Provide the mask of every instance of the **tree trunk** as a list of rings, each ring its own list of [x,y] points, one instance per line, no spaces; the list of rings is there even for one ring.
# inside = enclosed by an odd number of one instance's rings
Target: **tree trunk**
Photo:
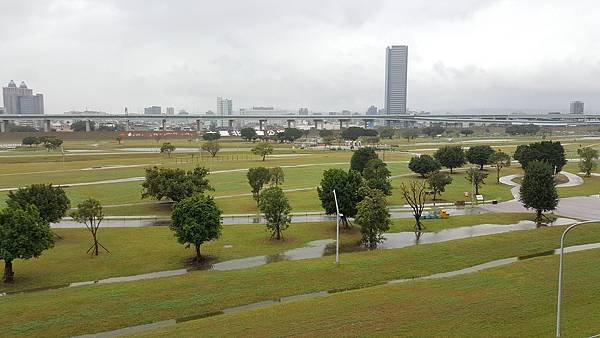
[[[281,233],[280,228],[278,225],[276,228],[276,239],[279,240],[281,239]]]
[[[542,225],[542,211],[541,209],[537,209],[536,212],[536,223],[537,227],[541,227]]]
[[[450,169],[450,172],[452,175],[453,171],[453,167],[448,168]]]
[[[497,166],[497,183],[500,183],[499,179],[500,177],[500,168],[501,167]]]
[[[479,195],[478,191],[479,185],[477,184],[475,184],[475,191],[476,189],[475,194],[478,195]]]
[[[482,163],[480,166],[480,170],[484,170],[484,166]]]
[[[97,238],[95,233],[92,233],[93,237],[94,245],[94,255],[97,256],[99,255],[99,247]]]
[[[14,272],[12,266],[12,261],[7,261],[9,260],[5,261],[4,278],[4,282],[6,283],[10,283],[14,282]]]
[[[196,262],[200,262],[202,259],[201,253],[200,250],[200,246],[199,244],[195,244],[196,259],[195,257]]]

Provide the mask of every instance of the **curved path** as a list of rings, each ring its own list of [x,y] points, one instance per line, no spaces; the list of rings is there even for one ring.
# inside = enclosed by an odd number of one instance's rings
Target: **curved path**
[[[511,175],[504,176],[500,178],[500,183],[507,185],[512,186],[511,190],[514,200],[519,200],[520,196],[519,190],[521,185],[513,181],[517,178],[523,177],[523,174],[515,174]],[[558,173],[565,176],[568,180],[568,182],[563,183],[556,185],[557,188],[572,187],[581,185],[584,183],[583,179],[579,176],[575,174],[566,171],[562,171]]]

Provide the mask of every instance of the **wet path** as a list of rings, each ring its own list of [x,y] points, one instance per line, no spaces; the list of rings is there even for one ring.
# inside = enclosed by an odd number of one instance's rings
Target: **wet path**
[[[121,335],[139,333],[163,327],[172,326],[178,323],[186,322],[231,313],[238,313],[263,308],[277,304],[287,303],[302,300],[320,298],[333,294],[351,291],[369,289],[383,285],[381,284],[362,287],[341,290],[328,290],[304,294],[289,296],[273,300],[268,300],[224,309],[219,311],[207,312],[189,316],[129,327],[111,331],[79,336],[77,337],[113,337]],[[464,275],[498,267],[510,265],[520,261],[534,258],[544,256],[556,255],[560,253],[559,249],[549,251],[534,255],[507,258],[495,260],[458,270],[434,274],[420,277],[404,279],[391,280],[383,284],[399,284],[423,280],[442,279]],[[600,243],[591,243],[593,244],[576,245],[565,248],[564,253],[570,253],[596,249],[600,249]]]
[[[320,258],[328,254],[328,246],[334,244],[336,240],[328,239],[310,241],[303,247],[292,249],[279,254],[255,256],[225,261],[190,269],[176,269],[128,276],[116,277],[91,281],[85,281],[48,287],[44,289],[68,288],[99,284],[108,284],[146,280],[185,275],[190,272],[200,270],[224,271],[245,269],[282,261],[290,261]],[[418,236],[413,232],[385,233],[383,242],[378,249],[396,249],[410,246],[445,242],[448,241],[510,232],[515,231],[531,230],[536,228],[536,224],[531,221],[522,221],[515,224],[506,225],[486,224],[448,229],[430,233],[422,233]],[[575,223],[575,220],[558,218],[554,225],[563,225]],[[41,291],[39,289],[0,294],[0,296],[4,296]]]

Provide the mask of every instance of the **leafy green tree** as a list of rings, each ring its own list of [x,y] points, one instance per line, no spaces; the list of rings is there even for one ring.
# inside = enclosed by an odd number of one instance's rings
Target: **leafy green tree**
[[[63,140],[55,137],[44,137],[39,139],[42,141],[43,145],[47,150],[48,151],[57,149],[63,144]]]
[[[222,212],[217,206],[212,197],[201,194],[197,194],[186,198],[176,203],[171,216],[172,222],[169,227],[174,233],[179,243],[189,245],[193,245],[195,250],[195,262],[201,262],[202,258],[200,248],[203,243],[220,237],[222,228],[221,216]]]
[[[580,148],[576,151],[580,157],[579,167],[581,171],[585,172],[585,177],[590,177],[592,170],[596,168],[598,164],[594,161],[599,158],[599,151],[590,147],[586,147],[584,148]]]
[[[360,127],[351,127],[344,129],[341,134],[342,138],[346,140],[350,140],[355,141],[360,137],[365,135],[365,129],[364,129]]]
[[[371,249],[376,248],[378,244],[384,241],[383,233],[389,230],[391,224],[390,215],[387,208],[387,202],[385,196],[380,190],[374,189],[367,189],[364,198],[357,205],[356,223],[360,225],[361,229],[361,240],[362,244]]]
[[[220,139],[220,133],[216,132],[207,132],[202,135],[203,140],[208,141],[214,141]]]
[[[30,186],[21,188],[16,191],[9,191],[7,202],[8,207],[25,209],[28,205],[32,205],[36,207],[41,217],[49,223],[54,223],[58,222],[65,216],[67,211],[70,207],[70,201],[63,188],[54,186],[51,184],[34,184]]]
[[[279,133],[278,132],[277,138],[279,141],[286,142],[293,142],[298,139],[302,137],[304,135],[302,131],[296,128],[285,128],[283,132]]]
[[[76,121],[72,123],[70,127],[72,131],[77,132],[85,132],[86,130],[86,121],[80,120],[82,121]],[[89,121],[90,129],[90,131],[95,131],[96,129],[96,123],[93,121]]]
[[[335,134],[333,130],[323,129],[321,130],[319,130],[319,136],[322,138],[331,137],[329,136],[334,136],[334,134]]]
[[[471,135],[475,132],[471,129],[461,129],[460,131],[460,135],[461,134],[465,136]]]
[[[408,166],[410,170],[421,175],[421,177],[426,177],[427,174],[441,170],[441,165],[439,162],[429,155],[422,155],[411,158]]]
[[[33,145],[39,145],[41,142],[38,137],[28,136],[22,139],[22,145],[31,147]]]
[[[424,227],[421,221],[422,214],[425,206],[427,194],[425,181],[417,181],[413,180],[408,183],[402,182],[400,188],[401,192],[406,202],[411,208],[413,211],[413,216],[415,220],[414,228],[416,232],[420,233]]]
[[[483,170],[484,165],[488,164],[490,157],[494,152],[494,151],[490,146],[486,145],[480,145],[476,146],[473,146],[468,149],[465,154],[466,158],[470,163],[480,165],[480,170]]]
[[[460,146],[443,146],[436,151],[433,156],[441,165],[449,169],[450,169],[450,173],[453,173],[453,169],[456,168],[462,167],[466,162],[465,154],[463,150]]]
[[[220,150],[220,145],[218,141],[206,141],[201,145],[201,149],[210,153],[212,157],[215,157]]]
[[[384,128],[380,130],[379,134],[381,138],[386,139],[393,139],[394,135],[395,137],[396,130],[392,128]]]
[[[511,156],[501,151],[494,151],[491,155],[489,159],[489,164],[495,167],[497,171],[497,183],[499,183],[500,173],[501,169],[504,167],[508,167],[511,163]]]
[[[365,148],[361,148],[353,152],[353,154],[351,158],[350,165],[351,170],[355,170],[362,174],[362,172],[368,162],[373,159],[377,159],[378,156],[373,148],[367,147]]]
[[[405,130],[401,132],[402,139],[403,138],[407,140],[407,142],[410,142],[411,139],[414,139],[418,137],[419,133],[417,129],[405,129]]]
[[[537,134],[540,130],[541,128],[536,125],[531,124],[527,125],[514,125],[508,126],[505,130],[506,133],[513,136],[518,135],[533,135]]]
[[[272,186],[279,186],[279,185],[284,183],[285,178],[283,169],[280,167],[274,167],[269,169],[270,173],[270,182]]]
[[[206,177],[208,174],[208,169],[201,167],[197,167],[191,171],[187,171],[177,168],[162,168],[155,167],[146,169],[145,180],[142,184],[142,198],[146,198],[150,197],[159,200],[166,198],[172,201],[176,202],[196,194],[209,190],[213,190]]]
[[[71,213],[71,215],[74,220],[85,225],[87,230],[91,233],[93,241],[92,246],[88,249],[86,253],[90,253],[95,256],[99,256],[99,247],[102,247],[106,252],[110,252],[98,240],[98,231],[104,217],[103,208],[99,201],[92,198],[88,198],[77,205],[77,210]]]
[[[387,164],[380,159],[376,158],[368,161],[362,173],[362,175],[365,180],[368,187],[372,189],[377,189],[382,191],[386,195],[391,195],[392,186],[390,180],[391,173],[387,167]]]
[[[360,140],[362,144],[373,145],[375,145],[379,143],[380,142],[380,138],[377,136],[363,136],[358,139]]]
[[[478,170],[474,168],[471,168],[466,171],[465,179],[475,187],[475,194],[479,196],[479,190],[482,185],[485,184],[485,180],[488,176],[488,173]]]
[[[355,216],[357,211],[356,208],[362,197],[359,191],[363,184],[363,180],[360,173],[354,170],[347,172],[341,169],[328,169],[323,172],[323,176],[320,185],[317,189],[319,198],[323,208],[327,214],[336,214],[336,209],[333,191],[334,189],[337,195],[339,208],[342,215],[341,219],[345,228],[351,227],[347,219]]]
[[[260,193],[264,186],[270,182],[271,178],[271,173],[269,169],[264,167],[257,167],[255,168],[250,168],[247,173],[248,182],[251,188],[251,191],[253,198],[256,202],[258,207],[260,204]]]
[[[516,150],[513,157],[518,161],[525,170],[530,162],[535,161],[543,161],[548,163],[554,169],[556,173],[560,172],[567,163],[564,147],[562,145],[559,141],[554,142],[552,141],[543,141],[525,145],[519,145]]]
[[[528,163],[520,189],[520,200],[523,204],[525,208],[531,208],[536,210],[536,221],[539,227],[542,223],[543,217],[543,212],[554,210],[558,204],[558,196],[555,185],[553,174],[553,169],[548,163],[540,161],[533,161]]]
[[[251,149],[251,152],[255,155],[261,156],[262,157],[262,161],[265,161],[267,155],[273,154],[274,149],[272,145],[267,142],[261,142],[257,144],[256,145],[256,146]]]
[[[434,204],[437,196],[442,194],[445,190],[446,186],[452,183],[453,179],[448,174],[440,172],[435,172],[428,175],[427,180],[427,184],[433,196],[433,200]]]
[[[428,126],[430,127],[426,127],[421,130],[423,134],[433,138],[438,135],[440,135],[444,133],[445,130],[446,129],[440,126]]]
[[[242,139],[246,141],[253,141],[257,139],[259,137],[258,136],[254,128],[253,128],[247,127],[249,128],[244,128],[240,130],[240,134]]]
[[[10,283],[14,282],[13,260],[22,259],[26,260],[35,257],[39,257],[43,251],[53,247],[54,243],[54,239],[48,222],[40,216],[35,206],[29,205],[23,209],[11,207],[6,208],[0,211],[0,259],[4,260],[5,264],[3,278],[5,283]]]
[[[260,199],[259,206],[260,210],[265,216],[267,229],[271,232],[271,238],[274,238],[278,240],[282,239],[282,232],[288,228],[291,221],[290,213],[291,209],[289,202],[282,189],[276,186],[274,186],[264,190],[260,194]]]
[[[169,142],[166,142],[165,144],[164,142],[160,149],[160,153],[166,153],[170,159],[171,156],[171,153],[175,151],[176,147]]]

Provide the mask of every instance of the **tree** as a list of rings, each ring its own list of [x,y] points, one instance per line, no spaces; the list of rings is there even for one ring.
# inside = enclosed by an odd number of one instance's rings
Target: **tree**
[[[70,129],[75,132],[83,132],[87,131],[86,128],[86,122],[89,123],[90,131],[92,131],[96,130],[96,125],[94,121],[86,121],[80,120],[82,121],[76,121],[71,124]]]
[[[270,175],[270,181],[272,186],[278,186],[284,182],[284,172],[282,168],[280,167],[274,167],[269,169]]]
[[[277,138],[279,141],[284,142],[293,142],[297,139],[301,138],[304,135],[302,131],[296,128],[285,128],[283,132],[279,133],[278,132]]]
[[[543,212],[554,210],[558,204],[558,196],[555,185],[553,174],[553,168],[548,163],[540,161],[531,161],[526,168],[520,191],[520,200],[523,204],[525,208],[531,208],[536,210],[536,221],[539,227],[542,224]]]
[[[165,144],[164,142],[160,149],[160,153],[166,153],[170,159],[171,156],[171,153],[175,151],[176,147],[169,142],[166,142]]]
[[[262,157],[262,161],[265,161],[266,156],[272,154],[274,150],[272,146],[272,145],[267,142],[261,142],[257,144],[255,144],[257,145],[250,150],[254,154]]]
[[[99,243],[97,234],[101,223],[104,218],[103,208],[99,201],[92,198],[85,200],[77,205],[77,210],[71,214],[72,218],[77,222],[85,224],[86,228],[92,234],[93,244],[86,252],[96,256],[99,256],[99,247],[102,247],[106,252],[111,253],[100,243]]]
[[[533,135],[537,134],[540,130],[541,128],[536,125],[531,124],[527,125],[514,125],[508,126],[505,130],[506,133],[513,136],[516,135]]]
[[[320,185],[317,189],[318,195],[323,208],[327,214],[336,214],[336,207],[333,192],[334,189],[337,194],[339,209],[344,227],[348,229],[350,225],[347,219],[355,216],[357,211],[357,204],[361,201],[362,197],[359,191],[363,184],[363,180],[360,173],[354,170],[347,172],[341,169],[328,169],[323,172],[323,176]]]
[[[63,144],[63,140],[55,137],[44,137],[40,139],[47,150],[48,151],[57,149]]]
[[[378,156],[373,148],[368,147],[366,148],[361,148],[353,152],[353,154],[351,158],[350,165],[351,170],[355,170],[362,174],[362,172],[368,162],[373,159],[377,159]]]
[[[510,166],[511,162],[511,156],[501,151],[494,151],[491,155],[489,159],[489,164],[490,164],[496,168],[497,172],[497,183],[499,183],[500,173],[501,169],[504,167]]]
[[[597,164],[595,161],[599,158],[599,151],[590,147],[586,147],[584,148],[580,148],[576,151],[580,157],[579,167],[581,171],[585,172],[585,177],[591,177],[591,171],[596,168]]]
[[[379,144],[380,140],[379,136],[363,136],[358,139],[363,143],[361,144],[374,145]]]
[[[201,167],[197,167],[191,171],[187,171],[177,168],[162,168],[154,167],[146,169],[145,180],[142,184],[142,198],[150,197],[159,200],[165,198],[176,202],[193,195],[199,193],[209,190],[213,190],[206,178],[208,174],[208,169]]]
[[[538,142],[527,145],[520,145],[517,147],[513,157],[518,161],[525,170],[530,162],[535,161],[543,161],[548,163],[554,169],[556,173],[560,172],[567,162],[564,149],[562,145],[559,141],[554,142],[552,141],[541,141],[543,142]]]
[[[218,141],[207,141],[201,145],[201,149],[210,153],[212,157],[215,157],[220,150],[220,145]]]
[[[291,209],[287,198],[282,189],[276,186],[274,186],[264,190],[260,194],[260,199],[259,206],[260,210],[265,216],[267,229],[271,232],[271,237],[280,240],[282,237],[282,232],[288,228],[291,221],[290,213]]]
[[[468,149],[465,154],[466,158],[470,163],[480,165],[480,170],[483,170],[484,165],[488,164],[490,157],[494,151],[489,145],[481,145],[477,146],[473,146]]]
[[[403,182],[400,187],[400,189],[405,200],[409,205],[413,211],[413,216],[415,219],[415,227],[414,225],[415,232],[421,232],[424,227],[420,220],[425,206],[426,200],[426,185],[424,181],[419,182],[413,180],[407,184]]]
[[[18,208],[25,209],[28,205],[32,205],[36,207],[41,217],[46,221],[50,223],[55,223],[60,221],[66,214],[70,207],[70,202],[63,188],[54,186],[51,184],[33,184],[32,186],[20,188],[16,191],[9,191],[6,203],[11,208]]]
[[[14,282],[13,260],[17,259],[29,259],[35,257],[39,257],[43,251],[53,247],[54,243],[54,239],[48,222],[41,217],[34,206],[29,205],[23,209],[11,207],[6,208],[0,211],[0,259],[5,261],[4,276],[3,278],[5,283],[10,283]]]
[[[433,138],[438,135],[440,135],[444,133],[445,130],[446,129],[440,126],[430,126],[422,129],[422,132],[423,134]]]
[[[384,241],[383,233],[389,230],[391,222],[389,213],[387,207],[387,202],[384,195],[380,190],[368,188],[363,199],[357,206],[356,223],[360,225],[361,229],[361,240],[362,244],[371,249],[376,248],[378,244]]]
[[[220,133],[216,132],[207,132],[202,135],[203,140],[208,141],[214,141],[220,139]]]
[[[33,145],[39,145],[41,142],[38,137],[28,136],[22,139],[22,145],[31,147]]]
[[[360,137],[365,135],[365,129],[364,129],[360,127],[351,127],[344,129],[341,134],[342,138],[346,140],[350,140],[355,141]]]
[[[251,191],[253,198],[256,202],[258,207],[260,204],[260,192],[266,184],[268,184],[271,178],[270,174],[271,174],[270,170],[264,167],[258,167],[254,168],[250,168],[247,173],[248,182],[251,187]]]
[[[473,130],[469,129],[462,129],[460,130],[460,134],[461,134],[465,136],[471,135],[475,132]]]
[[[200,263],[202,259],[200,248],[204,242],[220,238],[222,226],[221,219],[221,211],[217,206],[212,197],[201,194],[197,194],[186,198],[176,203],[171,216],[172,222],[168,227],[173,231],[179,243],[189,245],[193,245],[195,249],[195,262]]]
[[[407,142],[410,142],[411,139],[415,139],[418,135],[419,134],[417,130],[415,129],[407,129],[403,131],[402,130],[401,137],[407,140]]]
[[[363,177],[366,181],[367,186],[372,189],[377,189],[381,191],[386,195],[391,195],[392,186],[389,180],[391,173],[387,167],[386,163],[384,163],[381,159],[375,158],[368,161],[362,173]]]
[[[430,174],[427,178],[427,184],[433,196],[433,200],[434,204],[437,196],[442,194],[445,190],[446,186],[452,183],[453,179],[448,174],[440,172],[435,172]]]
[[[460,146],[443,146],[436,151],[433,156],[441,165],[449,169],[450,169],[450,173],[453,173],[453,169],[456,168],[462,167],[466,162],[465,154],[463,150]]]
[[[479,196],[479,189],[484,183],[485,185],[485,180],[488,176],[488,173],[483,172],[474,168],[470,168],[469,170],[468,168],[466,175],[465,174],[465,179],[475,187],[475,194]]]
[[[254,128],[253,128],[247,127],[249,128],[244,128],[240,130],[240,134],[242,139],[246,141],[253,141],[257,139],[259,137],[258,136]]]
[[[381,138],[386,139],[393,139],[394,135],[395,137],[396,130],[395,130],[392,128],[384,128],[380,130],[379,134]]]
[[[321,130],[319,130],[319,136],[322,138],[331,137],[329,136],[334,136],[334,134],[335,134],[333,130],[323,129]]]
[[[117,141],[119,145],[121,144],[122,140],[122,136],[120,135],[118,135],[115,140]]]
[[[441,165],[439,162],[429,155],[422,155],[411,158],[408,166],[410,170],[421,175],[421,177],[426,177],[427,174],[441,170]]]

